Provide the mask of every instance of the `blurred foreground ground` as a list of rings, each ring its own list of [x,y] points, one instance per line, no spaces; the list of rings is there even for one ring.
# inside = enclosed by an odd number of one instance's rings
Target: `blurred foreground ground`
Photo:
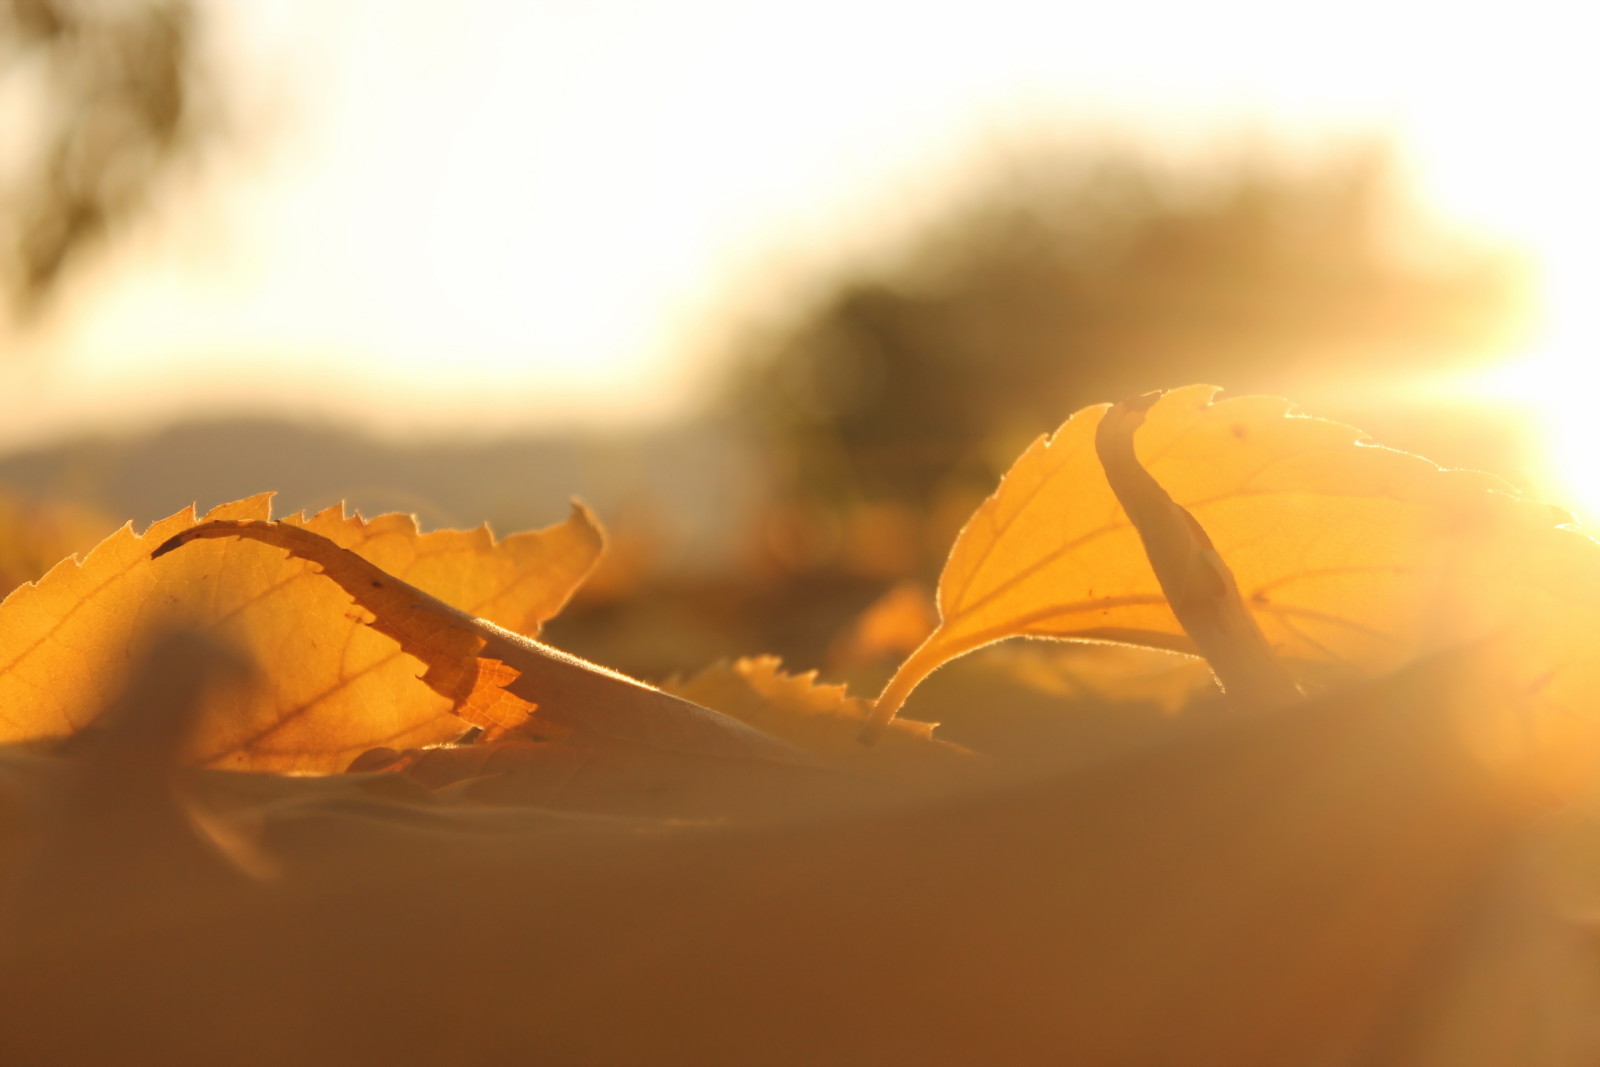
[[[826,779],[774,814],[761,810],[759,776],[714,819],[673,814],[685,780],[671,773],[602,814],[564,803],[488,802],[387,774],[301,778],[176,769],[169,759],[208,659],[182,643],[159,650],[107,723],[62,747],[7,746],[0,755],[0,1051],[8,1063],[495,1063],[530,1058],[573,1064],[1240,1064],[1582,1067],[1600,1054],[1589,833],[1572,811],[1557,812],[1467,754],[1455,726],[1496,698],[1465,656],[1449,656],[1267,716],[1216,715],[1195,707],[1133,747],[1073,766],[1055,738],[1010,723],[1014,740],[1038,758],[977,763],[905,790],[833,797]]]

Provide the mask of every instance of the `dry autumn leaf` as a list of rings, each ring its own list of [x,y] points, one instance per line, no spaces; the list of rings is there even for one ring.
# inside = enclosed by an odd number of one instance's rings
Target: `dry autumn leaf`
[[[1281,398],[1250,396],[1214,402],[1215,387],[1194,385],[1167,393],[1151,405],[1134,441],[1139,465],[1202,527],[1231,571],[1271,652],[1303,683],[1387,673],[1433,649],[1488,639],[1527,695],[1527,706],[1509,709],[1503,731],[1523,730],[1516,742],[1551,749],[1594,732],[1584,709],[1600,689],[1600,659],[1591,654],[1600,618],[1600,552],[1559,510],[1525,499],[1489,474],[1440,468],[1423,458],[1373,445],[1352,427],[1299,415]],[[994,641],[1024,635],[1127,642],[1194,654],[1197,649],[1169,606],[1136,529],[1118,502],[1095,450],[1095,437],[1109,404],[1079,410],[1053,436],[1036,439],[963,529],[951,551],[939,585],[940,626],[900,668],[879,699],[875,722],[888,722],[914,687],[942,663]]]
[[[897,719],[879,745],[867,747],[856,742],[871,705],[838,686],[817,683],[814,673],[796,675],[783,672],[776,657],[765,656],[718,663],[686,679],[672,678],[632,717],[630,729],[599,736],[584,726],[591,715],[616,713],[611,707],[639,686],[597,673],[600,685],[566,708],[543,709],[520,727],[474,743],[404,751],[377,748],[352,764],[351,771],[397,771],[455,801],[677,818],[750,819],[759,815],[851,806],[872,795],[905,797],[960,787],[992,768],[966,749],[933,739],[933,725]],[[685,717],[695,729],[718,724],[723,718],[737,750],[714,735],[694,746],[670,742]],[[816,758],[816,766],[771,759],[774,738]],[[536,663],[521,677],[537,687],[541,670]],[[741,750],[754,730],[760,746]]]
[[[368,560],[309,529],[283,522],[216,519],[185,529],[157,547],[153,554],[160,558],[188,545],[219,539],[256,541],[313,564],[330,589],[341,589],[365,614],[360,621],[398,644],[401,651],[426,667],[420,679],[466,721],[499,732],[520,725],[537,706],[539,733],[579,737],[581,743],[646,749],[659,759],[666,753],[685,758],[813,769],[819,764],[784,742],[735,720],[461,610],[383,571]]]
[[[934,724],[898,719],[892,723],[877,747],[868,748],[858,743],[859,734],[872,709],[868,701],[850,696],[844,686],[819,684],[814,671],[799,675],[784,672],[777,656],[757,656],[715,664],[688,678],[670,679],[661,686],[665,691],[713,709],[836,763],[883,768],[897,763],[908,766],[948,764],[969,755],[964,749],[934,739]]]
[[[219,767],[305,772],[340,771],[356,755],[378,745],[415,746],[446,740],[462,732],[462,721],[451,713],[455,700],[419,682],[420,662],[354,614],[348,598],[310,564],[263,547],[211,543],[153,561],[155,547],[201,522],[191,508],[154,524],[142,535],[125,525],[82,559],[66,559],[36,583],[17,588],[0,607],[0,740],[11,741],[70,735],[94,719],[124,684],[127,665],[139,659],[154,636],[176,627],[213,631],[263,665],[262,682],[224,706],[205,708],[187,745],[189,761]],[[592,567],[601,549],[601,534],[586,510],[577,507],[563,524],[495,540],[485,528],[421,534],[411,516],[387,515],[368,520],[334,509],[282,519],[282,525],[316,535],[466,611],[529,632],[557,612]],[[202,521],[267,521],[270,493],[215,508]]]

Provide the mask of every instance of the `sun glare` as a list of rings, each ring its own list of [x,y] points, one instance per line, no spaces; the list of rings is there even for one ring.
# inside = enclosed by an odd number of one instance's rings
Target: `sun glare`
[[[1472,382],[1472,392],[1520,406],[1530,412],[1547,484],[1558,498],[1552,501],[1570,509],[1592,524],[1600,519],[1600,418],[1594,386],[1594,370],[1600,357],[1600,313],[1594,306],[1593,248],[1600,237],[1595,231],[1589,193],[1568,181],[1533,191],[1524,186],[1508,188],[1497,208],[1536,259],[1540,282],[1537,333],[1524,351]]]
[[[1537,452],[1542,455],[1547,483],[1558,496],[1553,502],[1572,510],[1591,526],[1600,520],[1600,416],[1590,374],[1600,356],[1600,330],[1553,332],[1546,341],[1520,357],[1476,378],[1473,391],[1523,406],[1533,413]]]
[[[1533,489],[1592,522],[1600,516],[1600,419],[1590,381],[1600,353],[1600,316],[1594,308],[1595,249],[1600,242],[1600,215],[1594,208],[1593,190],[1600,181],[1596,157],[1576,148],[1572,131],[1583,128],[1588,101],[1593,98],[1593,75],[1578,58],[1569,35],[1551,35],[1547,51],[1531,51],[1501,79],[1462,78],[1423,96],[1398,126],[1430,211],[1520,249],[1532,259],[1537,275],[1535,330],[1522,351],[1509,353],[1505,364],[1457,383],[1462,394],[1526,411],[1534,438],[1529,452],[1543,457]]]

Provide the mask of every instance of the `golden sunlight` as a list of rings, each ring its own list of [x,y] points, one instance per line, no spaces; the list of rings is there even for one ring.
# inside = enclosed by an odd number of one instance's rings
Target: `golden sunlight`
[[[1416,161],[1430,209],[1509,243],[1531,256],[1537,275],[1536,325],[1527,346],[1487,373],[1469,375],[1459,384],[1463,393],[1526,410],[1538,441],[1530,442],[1543,459],[1534,489],[1589,520],[1600,517],[1600,431],[1591,384],[1600,350],[1600,315],[1595,304],[1600,224],[1593,191],[1600,186],[1600,158],[1576,147],[1574,132],[1588,126],[1587,110],[1600,91],[1600,77],[1583,56],[1584,36],[1563,28],[1560,7],[1534,3],[1509,33],[1527,35],[1528,47],[1494,39],[1495,30],[1485,24],[1475,27],[1483,36],[1475,46],[1457,51],[1459,71],[1476,70],[1485,56],[1495,56],[1497,77],[1437,78],[1433,64],[1417,68],[1419,106],[1410,109],[1398,132]],[[1423,77],[1435,83],[1429,92],[1421,88]]]
[[[1592,375],[1600,354],[1600,331],[1593,329],[1554,332],[1536,348],[1517,359],[1480,376],[1472,383],[1476,390],[1525,407],[1533,413],[1537,429],[1536,449],[1542,454],[1549,491],[1556,495],[1552,501],[1574,512],[1591,526],[1600,518],[1600,419],[1597,415]]]
[[[1596,415],[1595,372],[1600,363],[1600,311],[1595,304],[1594,250],[1600,235],[1591,224],[1594,217],[1589,192],[1554,185],[1545,197],[1533,197],[1524,189],[1507,189],[1501,212],[1515,218],[1511,227],[1522,234],[1539,270],[1538,326],[1528,346],[1498,367],[1466,377],[1462,391],[1524,409],[1530,414],[1535,452],[1542,457],[1539,489],[1592,525],[1600,516],[1600,418]]]
[[[1600,519],[1600,314],[1596,314],[1592,38],[1565,0],[1520,0],[1513,10],[1408,0],[915,4],[907,0],[344,0],[0,0],[0,1063],[270,1064],[737,1064],[1600,1064],[1600,546],[1535,499]]]

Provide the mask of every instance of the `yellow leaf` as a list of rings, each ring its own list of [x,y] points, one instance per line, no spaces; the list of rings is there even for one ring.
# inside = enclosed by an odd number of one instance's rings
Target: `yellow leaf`
[[[870,749],[857,741],[872,707],[868,701],[850,696],[844,686],[818,684],[814,671],[798,675],[784,673],[776,656],[757,656],[716,664],[686,679],[672,679],[663,684],[663,690],[732,717],[808,751],[839,763],[884,766],[886,759],[919,762],[959,759],[969,754],[964,749],[933,739],[934,725],[897,718],[879,744]]]
[[[280,549],[312,565],[322,587],[342,603],[348,597],[365,613],[357,621],[396,643],[404,653],[427,668],[419,679],[458,715],[500,732],[527,719],[529,710],[538,707],[537,734],[578,735],[581,744],[620,745],[692,758],[816,769],[820,763],[786,743],[733,719],[465,612],[401,580],[321,534],[284,522],[225,519],[205,522],[179,532],[154,550],[155,557],[165,557],[182,547],[217,540],[247,539]],[[384,742],[362,749],[403,747]]]
[[[1302,683],[1387,673],[1433,649],[1495,638],[1495,653],[1528,694],[1530,707],[1508,709],[1507,732],[1537,709],[1534,743],[1546,748],[1575,727],[1593,730],[1584,709],[1600,687],[1600,658],[1592,654],[1600,618],[1600,551],[1557,509],[1522,498],[1503,482],[1483,473],[1443,469],[1423,458],[1373,445],[1352,427],[1294,414],[1284,399],[1251,395],[1213,403],[1214,386],[1192,386],[1169,392],[1151,405],[1134,441],[1139,465],[1196,520],[1229,568],[1267,645]],[[918,682],[945,661],[1000,639],[1025,635],[1119,641],[1193,654],[1198,651],[1168,604],[1135,528],[1116,499],[1096,454],[1095,437],[1109,404],[1079,410],[1053,436],[1033,442],[960,533],[939,582],[940,626],[892,679],[877,704],[876,722],[887,721]]]
[[[211,543],[152,561],[153,549],[200,522],[191,507],[137,534],[127,525],[83,558],[62,561],[37,583],[19,587],[0,606],[0,741],[69,735],[89,723],[124,685],[127,665],[140,659],[153,635],[175,627],[212,630],[263,664],[263,682],[224,706],[206,706],[186,747],[188,761],[220,767],[306,772],[340,771],[356,755],[378,745],[415,746],[446,740],[464,728],[451,711],[454,700],[417,681],[423,665],[353,614],[348,598],[310,564],[258,546]],[[601,533],[580,506],[564,524],[495,541],[486,529],[421,534],[410,516],[386,515],[369,521],[334,509],[282,522],[318,535],[468,611],[531,630],[558,611],[593,565],[601,549]],[[203,521],[265,522],[269,517],[269,493],[213,509]]]
[[[1232,570],[1216,550],[1205,530],[1188,510],[1176,503],[1140,463],[1134,449],[1134,434],[1143,424],[1148,409],[1162,394],[1154,392],[1115,404],[1103,415],[1096,432],[1096,452],[1113,493],[1137,530],[1147,558],[1166,599],[1181,627],[1211,667],[1233,703],[1262,709],[1291,702],[1301,695],[1296,685],[1265,639],[1249,607],[1244,603]]]
[[[479,727],[508,727],[518,725],[533,709],[503,689],[518,673],[494,658],[477,655],[487,642],[468,625],[452,625],[456,618],[471,618],[381,570],[369,560],[308,529],[285,522],[253,521],[217,521],[203,523],[177,534],[153,550],[152,560],[200,539],[243,536],[287,550],[290,555],[316,564],[320,572],[340,586],[371,617],[358,619],[395,641],[403,652],[421,661],[427,667],[419,679],[436,693],[450,700],[450,712]]]

